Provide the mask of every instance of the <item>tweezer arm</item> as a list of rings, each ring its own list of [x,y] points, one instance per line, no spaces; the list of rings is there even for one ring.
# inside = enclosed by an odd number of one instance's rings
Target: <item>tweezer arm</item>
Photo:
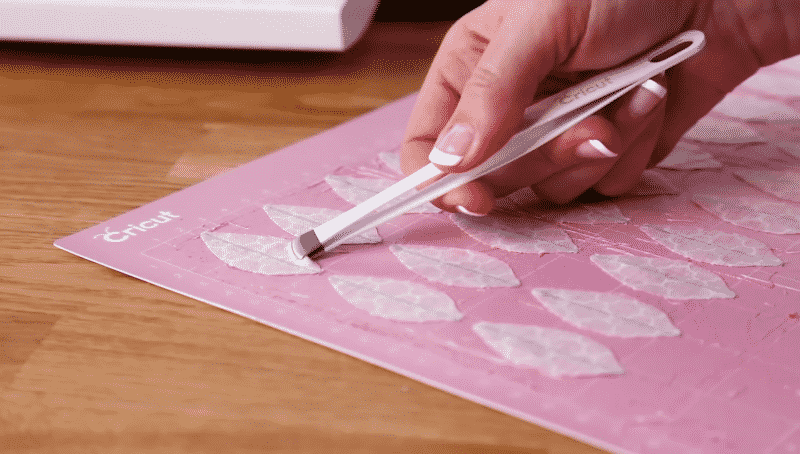
[[[321,247],[325,250],[333,249],[352,236],[388,221],[416,207],[445,194],[453,189],[502,167],[508,163],[502,153],[498,152],[478,167],[464,173],[448,174],[420,191],[412,197],[398,204],[364,217],[321,242]],[[522,156],[546,143],[631,90],[639,84],[634,84],[583,107],[566,121],[563,117],[554,119],[543,123],[539,123],[516,135],[502,149],[508,151],[524,148],[529,149],[521,153],[512,153],[518,156]],[[417,173],[429,167],[439,170],[434,164],[428,164]]]

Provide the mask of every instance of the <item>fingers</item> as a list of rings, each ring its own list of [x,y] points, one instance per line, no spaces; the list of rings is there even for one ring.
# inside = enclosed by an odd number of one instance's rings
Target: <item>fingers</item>
[[[645,82],[622,99],[610,114],[611,118],[623,138],[622,148],[624,152],[607,174],[593,186],[596,191],[604,195],[613,196],[621,195],[629,190],[638,182],[642,172],[646,169],[655,145],[660,134],[664,116],[665,100],[667,93],[665,76],[657,76]]]
[[[454,190],[443,197],[438,206],[449,211],[457,211],[459,205],[474,213],[483,214],[488,213],[493,206],[495,198],[504,196],[523,187],[533,186],[534,190],[541,189],[548,199],[561,202],[564,193],[568,199],[574,198],[596,182],[613,164],[615,155],[610,149],[618,149],[620,141],[616,128],[604,117],[597,115],[588,118],[558,137],[536,150],[484,177]],[[565,169],[585,171],[589,168],[599,167],[587,185],[570,182],[559,182],[555,175],[562,175]],[[538,185],[544,181],[550,181],[542,186]],[[565,187],[558,187],[563,183]]]
[[[664,77],[660,76],[647,81],[617,102],[608,114],[613,125],[608,128],[618,133],[610,136],[620,140],[611,143],[610,149],[619,154],[618,159],[599,160],[592,162],[584,162],[566,169],[532,186],[533,190],[543,199],[558,203],[566,203],[576,198],[592,186],[598,192],[605,195],[619,195],[627,191],[637,183],[647,164],[660,130],[660,125],[663,118],[663,100],[666,95]],[[597,139],[602,140],[598,134]]]
[[[543,149],[543,153],[549,154],[551,158],[565,164],[559,172],[531,185],[532,189],[543,199],[557,203],[565,203],[574,199],[598,182],[617,162],[621,145],[621,139],[617,129],[607,118],[597,115],[588,118],[551,142]]]
[[[461,93],[457,104],[439,136],[429,158],[444,170],[451,172],[463,172],[476,166],[502,147],[519,128],[524,110],[533,100],[539,83],[556,65],[568,57],[568,53],[578,40],[575,21],[589,14],[586,5],[575,6],[575,2],[548,2],[521,13],[507,6],[513,2],[490,2],[479,8],[486,16],[477,13],[469,20],[499,20],[499,24],[477,60],[468,77],[452,90]],[[472,25],[468,22],[464,27],[471,29]],[[451,101],[447,95],[439,96]]]

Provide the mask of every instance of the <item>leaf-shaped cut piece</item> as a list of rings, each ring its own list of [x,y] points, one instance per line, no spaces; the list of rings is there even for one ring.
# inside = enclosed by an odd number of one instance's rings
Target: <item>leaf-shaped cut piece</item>
[[[400,161],[400,154],[393,152],[380,152],[378,155],[380,160],[389,168],[395,172],[399,174],[403,173],[401,168]]]
[[[301,206],[279,205],[264,205],[263,208],[273,222],[274,222],[285,231],[293,235],[300,235],[339,215],[342,211],[332,209]],[[349,244],[376,243],[381,242],[381,238],[375,228],[373,228],[350,238],[344,243]]]
[[[755,169],[735,169],[734,174],[746,182],[762,190],[779,198],[791,201],[800,202],[800,172],[788,170],[775,171],[771,170]]]
[[[290,240],[269,236],[263,236],[248,234],[205,232],[200,237],[213,254],[230,266],[246,271],[268,275],[318,274],[322,271],[318,265],[307,257],[298,260],[290,250]]]
[[[764,199],[748,197],[720,196],[708,194],[694,194],[691,199],[697,204],[704,209],[735,225],[753,230],[778,234],[793,234],[800,233],[800,210],[797,205],[784,202],[772,201]]]
[[[483,321],[473,325],[473,330],[486,343],[511,363],[517,366],[534,368],[545,375],[556,378],[564,376],[588,376],[604,374],[621,374],[625,371],[618,363],[609,349],[596,341],[575,333],[532,325],[523,325],[500,323],[492,323]]]
[[[776,101],[756,96],[733,92],[725,96],[722,101],[713,108],[713,111],[720,113],[727,116],[748,120],[785,121],[800,120],[800,112],[786,105]]]
[[[694,299],[733,298],[736,294],[729,289],[721,278],[715,274],[684,261],[655,257],[640,257],[636,256],[594,254],[589,259],[603,270],[626,286],[666,298],[683,300]]]
[[[759,241],[742,235],[713,230],[665,225],[643,225],[639,228],[655,241],[674,252],[690,259],[712,264],[731,266],[778,266],[783,263],[766,245]]]
[[[624,216],[616,204],[608,202],[588,204],[581,204],[569,207],[561,210],[555,211],[547,216],[556,222],[564,223],[587,224],[625,224],[630,219]]]
[[[779,61],[778,65],[800,72],[800,56],[797,56],[789,58]]]
[[[800,96],[800,78],[793,77],[789,75],[759,72],[744,81],[742,85],[759,91],[786,96]]]
[[[709,153],[702,150],[699,146],[685,142],[679,142],[676,147],[656,166],[660,168],[679,170],[716,169],[723,167],[722,163],[717,160]]]
[[[579,250],[564,231],[545,222],[522,217],[495,213],[481,217],[477,217],[454,213],[451,218],[455,224],[474,239],[491,247],[513,252],[532,253],[575,253]]]
[[[414,322],[441,321],[453,321],[460,320],[464,315],[457,309],[453,300],[445,294],[422,285],[406,281],[366,276],[345,276],[337,275],[329,277],[329,281],[336,291],[352,305],[366,311],[372,315],[392,320]]]
[[[678,336],[680,332],[663,312],[628,295],[617,293],[595,292],[548,288],[532,289],[532,294],[550,311],[574,326],[611,336],[626,337],[643,337]]]
[[[363,202],[395,183],[393,180],[376,178],[360,178],[348,176],[332,175],[327,175],[324,180],[331,186],[335,193],[347,201],[355,205]],[[409,213],[437,213],[442,211],[429,203],[425,203],[409,211]],[[397,200],[396,204],[412,195],[414,191],[410,191],[405,197]]]
[[[455,286],[479,288],[492,287],[514,287],[520,284],[510,267],[505,263],[486,254],[466,249],[424,246],[392,245],[390,249],[405,267],[429,280]]]
[[[730,120],[706,116],[700,119],[683,137],[689,139],[703,142],[726,143],[755,143],[764,141],[761,135],[755,130],[743,124]]]
[[[800,141],[779,141],[775,143],[781,150],[793,157],[800,159]]]
[[[668,195],[673,195],[678,194],[678,191],[663,177],[656,172],[651,170],[645,170],[636,185],[626,193],[626,195],[641,196]]]

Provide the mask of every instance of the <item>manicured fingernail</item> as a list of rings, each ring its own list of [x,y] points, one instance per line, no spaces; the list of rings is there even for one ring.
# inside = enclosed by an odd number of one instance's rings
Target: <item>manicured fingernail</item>
[[[429,161],[435,164],[446,166],[454,166],[460,162],[469,149],[473,141],[474,135],[474,131],[470,126],[462,124],[456,124],[450,129],[446,135],[438,140],[429,155]]]
[[[619,156],[610,150],[600,141],[595,139],[591,139],[579,145],[576,149],[576,154],[581,157],[588,158],[611,158]]]
[[[640,85],[645,90],[637,90],[630,102],[629,107],[629,113],[633,118],[637,118],[647,114],[665,97],[667,92],[666,88],[651,79],[649,79]]]
[[[462,213],[470,216],[481,217],[486,216],[486,214],[478,213],[473,212],[465,208],[464,206],[459,205],[455,208]]]

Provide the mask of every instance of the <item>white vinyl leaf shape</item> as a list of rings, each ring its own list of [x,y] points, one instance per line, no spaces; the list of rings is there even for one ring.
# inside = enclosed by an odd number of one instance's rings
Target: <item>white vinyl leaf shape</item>
[[[800,159],[800,141],[796,141],[792,142],[788,141],[780,141],[776,143],[781,150],[793,157]]]
[[[800,95],[800,78],[793,77],[788,75],[778,74],[772,73],[770,74],[759,72],[744,81],[741,85],[760,91],[785,96],[795,97]]]
[[[447,285],[478,288],[493,287],[514,287],[520,284],[510,267],[505,263],[495,258],[485,254],[467,249],[443,247],[400,245],[392,245],[390,249],[403,265],[412,271],[429,280]]]
[[[689,139],[703,142],[726,143],[755,143],[764,141],[762,136],[754,129],[735,121],[707,116],[700,119],[683,137]]]
[[[347,301],[354,306],[375,316],[398,321],[417,322],[440,321],[454,321],[459,320],[464,316],[457,308],[453,300],[446,294],[429,288],[425,286],[407,281],[367,276],[346,276],[337,275],[329,277],[329,281],[336,291]]]
[[[452,221],[472,238],[491,247],[513,252],[545,254],[544,253],[575,253],[579,250],[564,231],[545,222],[523,217],[493,213],[482,217],[476,217],[455,213],[450,215]]]
[[[736,169],[733,173],[747,183],[779,198],[800,203],[800,172],[789,170],[783,170],[779,171],[758,169]]]
[[[734,292],[730,290],[721,278],[715,274],[685,261],[675,260],[658,257],[641,257],[635,256],[594,254],[589,259],[604,271],[628,287],[646,292],[669,299],[685,300],[694,299],[732,298],[736,296]]]
[[[395,172],[399,174],[403,173],[401,168],[400,161],[400,154],[393,152],[380,152],[378,155],[380,160],[389,168]]]
[[[285,231],[293,235],[300,235],[339,215],[343,211],[325,208],[284,205],[264,205],[263,208],[273,222],[274,222]],[[349,244],[378,243],[382,240],[375,228],[373,228],[350,238],[344,243]]]
[[[597,342],[579,334],[561,330],[531,325],[523,325],[482,321],[473,325],[473,330],[488,345],[514,366],[533,368],[550,377],[557,378],[564,376],[590,376],[608,374],[623,374],[624,370],[615,359],[613,354],[608,348]]]
[[[756,96],[733,92],[725,96],[722,101],[715,106],[712,110],[724,115],[745,120],[785,121],[800,120],[800,112],[786,105],[776,101]]]
[[[552,213],[548,217],[556,222],[563,223],[586,224],[624,224],[631,219],[624,216],[616,204],[608,202],[592,204],[582,204],[569,207]]]
[[[691,199],[697,204],[704,209],[718,216],[723,220],[738,226],[758,231],[779,234],[793,234],[800,233],[800,207],[795,204],[750,197],[726,196],[721,196],[709,194],[694,194]]]
[[[675,170],[717,169],[723,167],[722,163],[714,158],[711,154],[703,150],[697,145],[684,142],[679,142],[676,146],[656,167]]]
[[[610,336],[625,337],[644,337],[677,336],[681,333],[671,322],[665,313],[628,295],[618,293],[596,292],[549,288],[537,288],[532,290],[532,294],[550,311],[572,325]]]
[[[348,176],[332,175],[327,175],[325,180],[331,187],[338,196],[355,205],[363,202],[395,183],[393,180],[377,178],[360,178]],[[409,213],[437,213],[442,211],[429,203],[425,203],[409,211]],[[410,197],[412,192],[404,198]],[[403,199],[398,199],[398,203]]]
[[[318,274],[322,271],[318,265],[307,257],[302,259],[297,259],[289,249],[291,240],[269,236],[263,236],[248,234],[205,232],[200,237],[213,254],[230,266],[246,271],[268,275]]]
[[[626,195],[639,196],[670,195],[678,194],[678,191],[663,177],[656,172],[651,170],[645,170],[636,185],[626,193]]]
[[[788,58],[781,61],[778,64],[794,70],[800,72],[800,56],[796,56],[794,57]]]
[[[783,263],[764,243],[742,235],[714,230],[708,230],[692,227],[688,227],[664,225],[643,225],[639,228],[651,238],[668,249],[687,258],[711,264],[731,266],[778,266]]]

